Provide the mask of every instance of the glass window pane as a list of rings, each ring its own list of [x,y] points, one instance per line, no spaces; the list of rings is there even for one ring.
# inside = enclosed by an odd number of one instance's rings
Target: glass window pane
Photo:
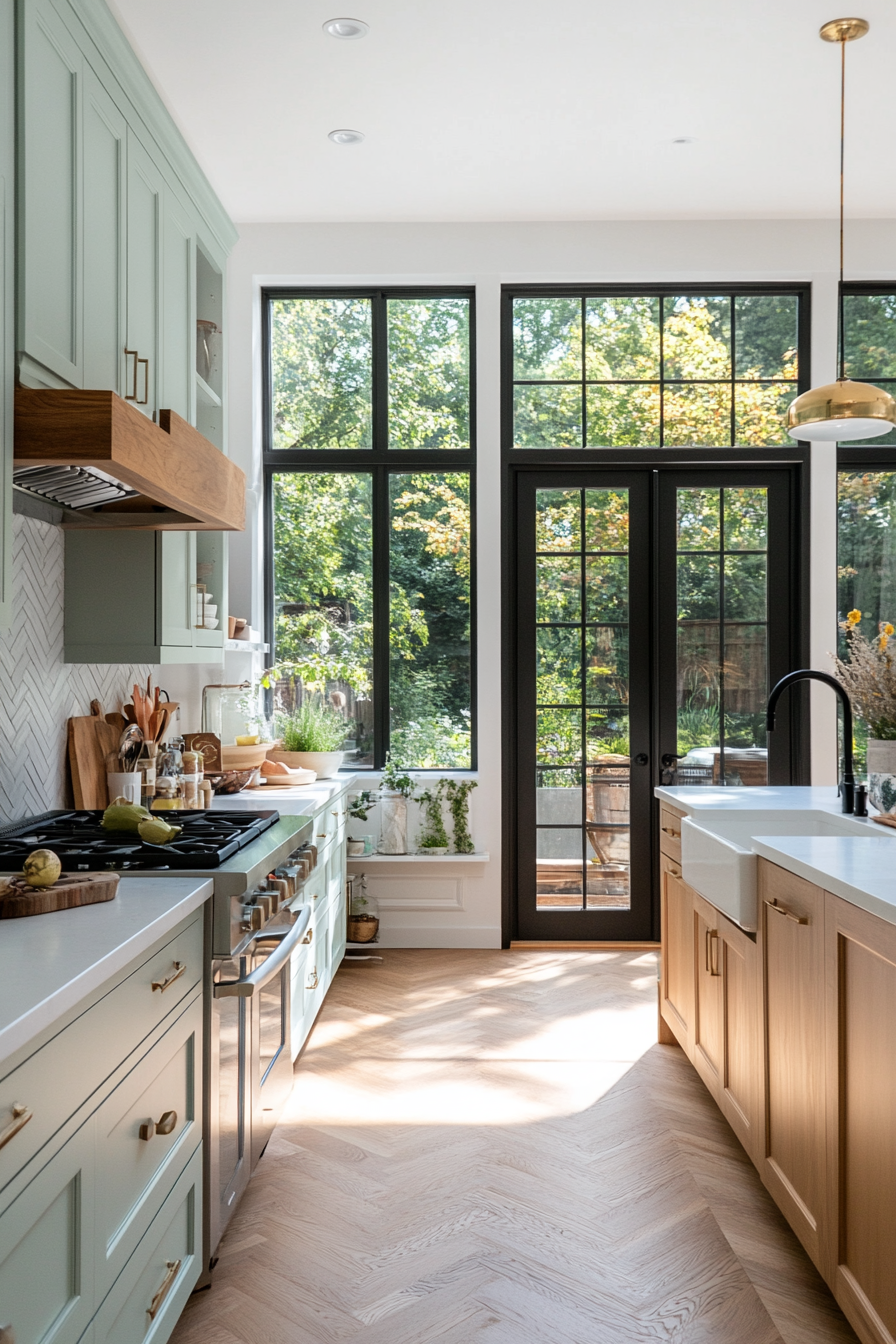
[[[539,556],[536,562],[536,620],[540,622],[555,622],[578,621],[581,616],[581,565],[578,558]]]
[[[459,296],[421,299],[388,299],[389,448],[464,449],[470,448],[469,300]]]
[[[641,447],[658,446],[660,442],[660,387],[658,383],[643,385],[620,384],[590,385],[586,392],[588,447],[615,447],[624,446]]]
[[[524,385],[514,387],[514,448],[540,447],[582,447],[582,400],[580,387],[564,385]]]
[[[629,498],[627,490],[597,489],[587,489],[585,495],[586,550],[601,551],[626,552],[629,544]]]
[[[656,380],[660,373],[659,298],[654,296],[605,296],[586,299],[586,378],[590,380]]]
[[[844,471],[839,473],[838,512],[838,530],[839,620],[844,620],[847,612],[856,609],[862,612],[861,630],[870,635],[877,630],[879,620],[896,624],[896,471]]]
[[[471,768],[470,519],[468,473],[397,473],[390,477],[391,522],[390,535],[390,747],[393,758],[406,768]]]
[[[580,770],[546,770],[537,772],[536,785],[536,823],[540,825],[580,826],[582,821],[582,776]]]
[[[666,385],[664,392],[664,446],[731,446],[731,387],[726,384],[717,385],[696,383],[689,385]]]
[[[372,444],[372,305],[370,299],[334,297],[274,299],[271,307],[272,442],[274,449],[315,449],[370,448]]]
[[[588,662],[586,671],[587,699],[588,704],[627,704],[629,671],[628,648],[628,630],[626,626],[618,627],[597,626],[586,628],[586,645]]]
[[[720,548],[720,489],[696,489],[684,488],[677,491],[677,546],[679,551],[710,551],[717,552]]]
[[[288,664],[289,676],[278,684],[274,698],[278,708],[287,711],[309,700],[335,708],[346,719],[346,761],[356,765],[372,765],[372,503],[371,478],[368,474],[286,473],[274,475],[274,592],[275,612],[274,657],[278,665]]]
[[[553,490],[538,490],[536,497],[536,550],[541,551],[564,552],[581,551],[581,490]]]
[[[536,635],[537,699],[541,704],[581,704],[581,636],[579,628],[548,627],[537,627]]]
[[[582,726],[581,711],[577,709],[546,708],[538,710],[536,717],[536,762],[541,765],[567,765],[579,763],[582,758],[581,730]]]
[[[589,709],[586,713],[586,760],[593,763],[600,762],[606,763],[606,758],[612,759],[618,757],[627,760],[629,753],[629,716],[624,710],[609,709]]]
[[[696,749],[718,748],[721,734],[720,661],[719,626],[717,622],[679,624],[678,633],[677,704],[678,753],[691,753]],[[711,767],[712,759],[689,762],[694,769]]]
[[[765,621],[767,613],[767,557],[763,554],[728,554],[724,562],[725,584],[724,615],[726,621]]]
[[[565,297],[550,298],[522,297],[513,301],[514,378],[529,380],[582,379],[581,299]]]
[[[628,617],[629,601],[628,557],[624,556],[591,556],[586,559],[586,617],[588,621],[607,622],[626,621]]]
[[[731,363],[730,298],[715,296],[665,298],[664,305],[663,359],[663,376],[667,379],[722,379],[731,377]]]
[[[735,418],[735,443],[741,446],[785,445],[793,442],[786,428],[787,409],[798,393],[794,384],[758,383],[752,384],[737,384],[734,390]]]
[[[798,299],[796,295],[749,294],[734,296],[736,357],[735,376],[740,379],[794,379],[798,378],[797,359],[798,335]]]
[[[767,533],[768,511],[767,488],[763,487],[724,488],[725,526],[725,550],[730,551],[742,551],[746,550],[763,551],[767,548]]]
[[[719,616],[720,598],[720,562],[718,557],[707,555],[693,555],[685,554],[678,557],[677,591],[679,620],[717,620]]]
[[[863,295],[845,294],[843,300],[844,369],[847,377],[862,380],[896,379],[896,294]]]
[[[536,833],[536,909],[581,910],[583,906],[583,854],[581,829],[539,828]]]
[[[589,768],[586,795],[586,837],[588,844],[586,875],[586,903],[588,908],[625,908],[629,905],[630,806],[629,765],[627,759],[611,759]]]
[[[751,729],[752,739],[751,745],[765,745],[765,728],[760,728],[758,717],[764,719],[768,693],[767,650],[767,626],[763,623],[754,625],[726,626],[725,637],[725,714],[753,715],[758,720]]]

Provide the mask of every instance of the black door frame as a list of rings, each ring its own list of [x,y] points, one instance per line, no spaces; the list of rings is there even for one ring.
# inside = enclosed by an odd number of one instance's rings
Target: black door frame
[[[809,547],[810,451],[808,445],[797,443],[779,450],[721,449],[603,450],[557,455],[557,460],[538,453],[529,458],[522,450],[507,455],[502,486],[502,803],[502,946],[507,947],[519,937],[515,896],[518,876],[518,822],[516,800],[520,784],[517,733],[520,688],[517,655],[519,628],[517,560],[519,540],[517,524],[520,481],[529,473],[553,472],[581,476],[590,471],[650,470],[657,484],[650,494],[658,503],[663,475],[693,473],[717,475],[721,482],[730,472],[731,484],[748,483],[752,475],[782,472],[789,478],[789,554],[784,558],[790,570],[790,602],[786,618],[791,669],[809,664]],[[810,705],[804,687],[791,701],[786,722],[782,713],[771,770],[774,784],[809,784]],[[657,841],[658,802],[654,797],[651,831],[651,941],[659,941],[659,865]],[[651,759],[659,761],[659,687],[651,688]],[[659,637],[659,574],[651,575],[650,622],[655,639]],[[660,520],[656,506],[652,510],[654,565],[658,555]],[[769,668],[773,679],[780,668]]]

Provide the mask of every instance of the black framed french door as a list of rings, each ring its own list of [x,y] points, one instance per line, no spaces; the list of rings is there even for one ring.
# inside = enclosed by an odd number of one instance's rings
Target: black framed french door
[[[798,466],[791,463],[740,468],[616,467],[520,471],[516,483],[516,668],[511,807],[515,840],[511,937],[522,940],[645,941],[658,937],[655,784],[721,786],[798,782],[798,713],[780,719],[780,729],[767,742],[763,711],[771,684],[801,662]]]

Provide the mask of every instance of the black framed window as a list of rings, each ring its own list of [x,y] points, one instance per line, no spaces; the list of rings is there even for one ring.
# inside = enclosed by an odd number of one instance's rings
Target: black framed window
[[[291,669],[277,689],[285,704],[312,698],[338,708],[346,718],[346,766],[382,768],[388,751],[404,767],[416,769],[475,769],[474,546],[474,293],[468,289],[268,290],[264,294],[265,403],[264,456],[267,509],[267,620],[272,664]]]
[[[852,441],[838,446],[837,546],[838,550],[838,641],[840,655],[847,653],[844,632],[839,626],[849,611],[861,611],[860,629],[871,638],[881,622],[896,622],[896,429],[886,435],[863,442]],[[842,288],[842,370],[845,376],[883,386],[896,396],[896,284],[847,283]],[[859,717],[855,729],[857,767],[864,770],[868,727]]]
[[[511,372],[505,404],[506,447],[511,450],[680,447],[761,447],[791,444],[784,423],[787,407],[800,390],[800,350],[805,351],[808,335],[808,305],[805,287],[720,287],[693,290],[669,287],[623,290],[617,287],[519,288],[510,293],[509,347],[505,357]]]

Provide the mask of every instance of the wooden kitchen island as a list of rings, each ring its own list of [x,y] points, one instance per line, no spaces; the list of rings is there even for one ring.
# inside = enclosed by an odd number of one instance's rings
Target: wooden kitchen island
[[[684,882],[681,854],[681,809],[661,798],[659,840],[662,896],[661,1039],[675,1039],[690,1059],[759,1172],[762,1179],[863,1342],[893,1344],[896,1339],[896,866],[870,827],[868,839],[817,842],[805,838],[758,843],[758,913],[756,933],[745,932]],[[825,854],[831,856],[827,885],[849,891],[851,900],[825,886]]]

